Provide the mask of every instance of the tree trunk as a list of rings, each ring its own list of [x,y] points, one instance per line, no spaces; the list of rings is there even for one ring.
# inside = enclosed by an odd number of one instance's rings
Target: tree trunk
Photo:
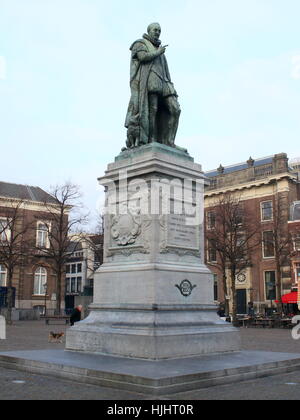
[[[229,305],[228,294],[227,279],[226,272],[224,269],[223,274],[223,289],[225,301],[225,316],[228,317],[229,315]]]
[[[62,277],[61,270],[60,268],[57,272],[57,279],[56,296],[56,314],[59,315],[60,315],[61,309],[61,281]]]
[[[8,276],[7,295],[7,308],[6,323],[9,325],[13,324],[12,323],[12,316],[13,298],[13,292],[12,283],[13,271],[12,273],[9,269],[8,272]]]
[[[236,288],[235,281],[236,277],[236,273],[235,269],[231,269],[231,283],[232,301],[232,324],[235,326],[237,326],[238,322],[237,321],[237,303]]]
[[[277,313],[281,315],[282,313],[282,292],[281,283],[282,281],[281,268],[279,264],[277,264],[276,275],[276,300],[278,300],[278,303],[276,304],[277,308]]]

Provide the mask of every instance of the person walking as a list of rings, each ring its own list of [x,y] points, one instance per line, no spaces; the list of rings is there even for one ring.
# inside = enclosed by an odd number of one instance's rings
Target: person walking
[[[70,319],[70,325],[73,326],[75,322],[79,322],[81,319],[82,305],[78,305],[77,308],[76,306],[72,312]]]

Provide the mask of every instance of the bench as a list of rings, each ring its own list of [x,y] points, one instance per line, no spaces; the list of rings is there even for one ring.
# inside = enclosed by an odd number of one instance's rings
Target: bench
[[[50,321],[56,321],[56,322],[60,321],[64,321],[65,324],[69,324],[70,320],[70,316],[51,315],[50,316],[44,315],[43,315],[40,318],[45,320],[46,325],[49,325]]]

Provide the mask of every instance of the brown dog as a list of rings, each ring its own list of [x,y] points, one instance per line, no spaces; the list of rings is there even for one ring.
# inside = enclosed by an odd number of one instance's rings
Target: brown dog
[[[63,341],[61,341],[65,334],[64,332],[56,333],[55,333],[51,331],[49,334],[48,338],[48,342],[53,342],[60,343]]]

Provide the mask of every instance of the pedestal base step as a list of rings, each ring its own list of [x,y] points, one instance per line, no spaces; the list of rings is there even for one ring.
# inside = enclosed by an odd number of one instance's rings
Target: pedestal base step
[[[155,396],[161,396],[218,385],[225,384],[293,371],[300,368],[300,354],[251,351],[246,351],[181,359],[158,361],[150,361],[77,353],[60,350],[36,350],[34,351],[20,351],[0,353],[0,366],[7,368],[67,379],[81,383],[85,383],[148,394]]]

